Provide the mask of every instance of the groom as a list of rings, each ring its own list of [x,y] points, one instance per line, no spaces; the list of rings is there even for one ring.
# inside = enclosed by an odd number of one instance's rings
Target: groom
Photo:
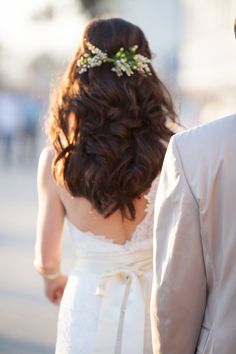
[[[151,306],[153,349],[155,354],[236,354],[236,348],[236,114],[176,135],[172,139],[168,148],[164,163],[156,199],[154,251],[154,275]]]

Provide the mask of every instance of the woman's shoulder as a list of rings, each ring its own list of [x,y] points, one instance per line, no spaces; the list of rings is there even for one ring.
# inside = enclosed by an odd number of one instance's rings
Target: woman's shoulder
[[[39,160],[41,162],[45,164],[47,164],[52,163],[55,156],[55,151],[52,146],[47,146],[45,147],[44,147],[40,153]]]
[[[45,186],[52,184],[55,184],[52,174],[52,166],[55,155],[55,151],[54,150],[51,146],[47,146],[42,150],[39,157],[38,170],[38,182]]]

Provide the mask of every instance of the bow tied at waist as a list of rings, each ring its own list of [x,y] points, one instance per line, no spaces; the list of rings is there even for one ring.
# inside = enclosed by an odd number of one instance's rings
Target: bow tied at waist
[[[146,273],[152,271],[152,253],[149,257],[143,260],[138,261],[128,265],[116,265],[102,273],[99,283],[96,290],[96,295],[101,296],[101,306],[98,323],[97,336],[95,346],[94,354],[116,354],[117,352],[121,354],[144,354],[145,313],[147,301],[147,294],[148,280],[145,276]]]

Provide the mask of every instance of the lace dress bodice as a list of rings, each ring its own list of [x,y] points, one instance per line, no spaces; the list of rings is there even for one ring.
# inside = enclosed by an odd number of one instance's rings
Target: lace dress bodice
[[[153,181],[150,189],[147,195],[143,196],[147,200],[147,204],[145,210],[146,214],[142,221],[137,225],[133,234],[130,239],[123,244],[114,243],[112,239],[110,239],[105,236],[101,235],[97,235],[91,232],[85,232],[78,229],[71,221],[67,219],[69,229],[73,242],[75,252],[78,252],[87,250],[89,251],[94,250],[99,251],[101,248],[103,251],[108,250],[121,250],[125,251],[136,250],[140,247],[143,248],[145,244],[152,244],[153,217],[155,197],[159,181],[159,175]]]

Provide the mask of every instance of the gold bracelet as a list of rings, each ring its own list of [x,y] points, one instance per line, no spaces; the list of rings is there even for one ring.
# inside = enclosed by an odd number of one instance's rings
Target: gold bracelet
[[[50,271],[52,272],[45,271],[44,267],[36,262],[34,262],[34,266],[38,273],[44,278],[49,280],[53,280],[59,278],[61,274],[60,270],[56,271]]]

